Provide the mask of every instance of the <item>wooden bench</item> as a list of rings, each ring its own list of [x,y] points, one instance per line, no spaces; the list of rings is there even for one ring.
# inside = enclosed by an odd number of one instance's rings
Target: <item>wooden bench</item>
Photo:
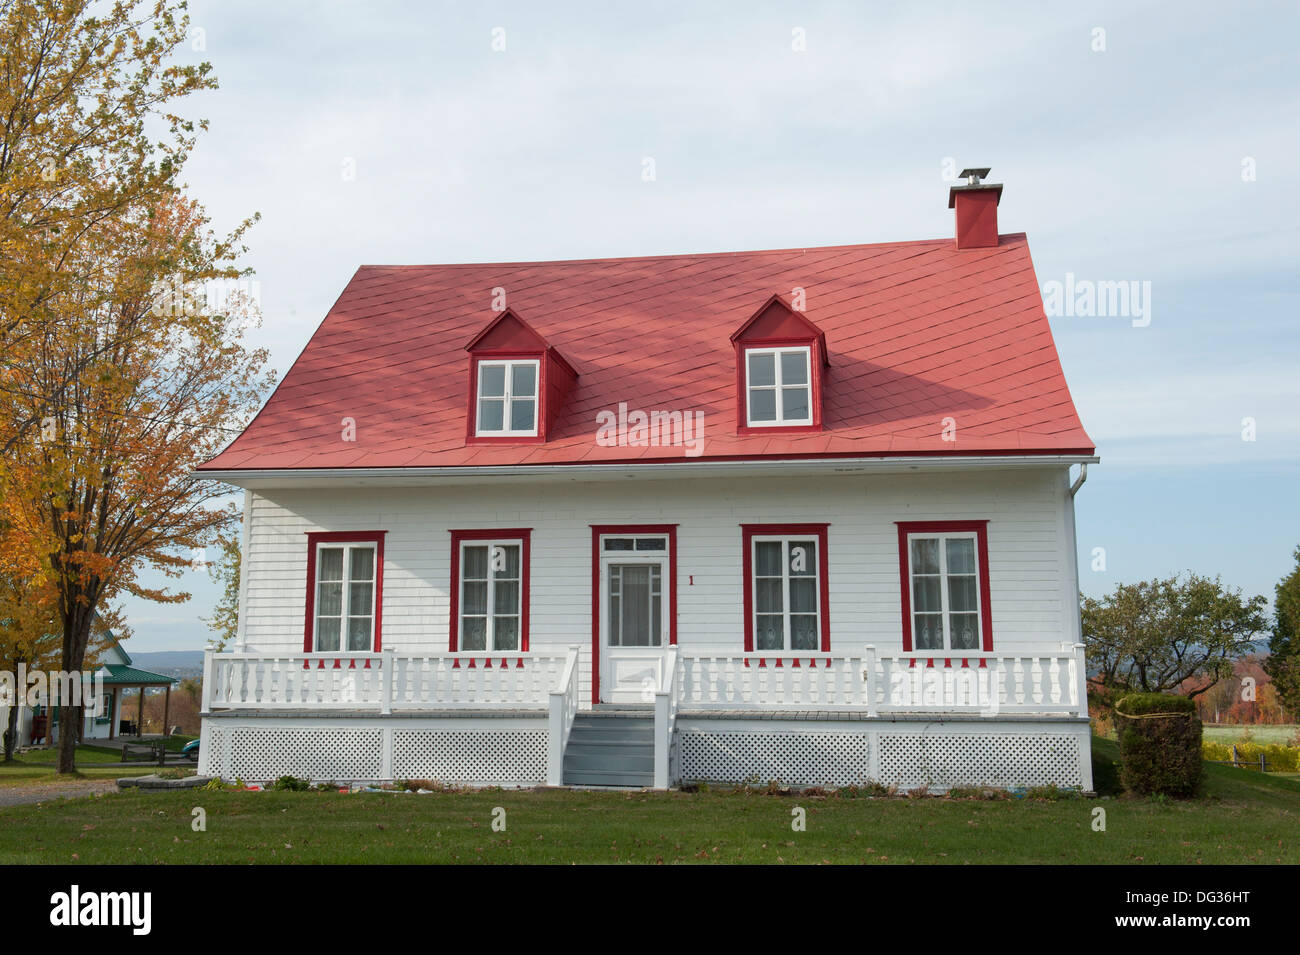
[[[165,748],[163,743],[147,743],[145,744],[124,744],[122,754],[122,762],[139,761],[156,761],[161,763]]]

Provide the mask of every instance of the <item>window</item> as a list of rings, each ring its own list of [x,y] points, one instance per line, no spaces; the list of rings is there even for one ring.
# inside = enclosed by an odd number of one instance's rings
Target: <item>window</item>
[[[480,361],[477,366],[477,434],[481,436],[537,436],[539,360],[520,360],[515,361]]]
[[[812,424],[810,362],[811,351],[809,347],[789,348],[751,348],[744,352],[746,363],[747,421],[749,427],[759,427]]]
[[[904,625],[904,650],[975,651],[992,650],[987,565],[986,521],[937,523],[900,523],[900,558],[902,571]]]
[[[529,530],[494,531],[453,531],[453,593],[450,647],[452,651],[486,652],[527,650]]]
[[[826,562],[828,524],[806,525],[742,525],[742,538],[745,549],[746,652],[829,651],[828,586]]]
[[[382,597],[383,532],[308,533],[308,552],[309,556],[307,618],[304,648],[307,652],[371,652],[379,650]]]

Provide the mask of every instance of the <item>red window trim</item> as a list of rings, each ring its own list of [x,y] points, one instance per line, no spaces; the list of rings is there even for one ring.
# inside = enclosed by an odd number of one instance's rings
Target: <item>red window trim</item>
[[[521,543],[521,596],[520,619],[520,652],[527,652],[529,647],[530,581],[531,528],[489,528],[491,529],[451,530],[449,646],[449,652],[458,652],[459,633],[460,561],[461,543],[466,541],[498,539],[502,540],[519,539]],[[497,651],[488,650],[483,652],[492,653]]]
[[[600,538],[604,535],[666,535],[668,539],[669,571],[668,591],[670,604],[669,627],[669,646],[677,645],[677,579],[678,573],[677,524],[642,524],[638,525],[590,525],[592,532],[592,588],[591,592],[592,652],[591,684],[593,705],[600,703],[600,563],[601,559]]]
[[[982,648],[985,653],[993,650],[993,635],[991,609],[987,535],[988,520],[969,520],[965,521],[928,521],[896,522],[898,528],[902,623],[902,642],[904,652],[913,652],[913,640],[910,586],[910,555],[907,540],[909,534],[944,533],[975,533],[979,566],[979,585],[981,608]],[[943,651],[950,657],[961,656],[959,651]]]
[[[737,435],[788,434],[819,432],[824,431],[822,408],[822,375],[824,356],[820,339],[816,337],[802,338],[786,338],[735,340],[737,396]],[[810,370],[810,396],[812,424],[806,425],[749,426],[747,414],[747,351],[755,349],[790,348],[788,347],[805,347],[809,348]]]
[[[831,648],[829,612],[829,566],[828,533],[829,523],[805,523],[801,524],[741,524],[743,556],[742,565],[744,592],[744,649],[746,653],[754,653],[754,606],[752,565],[753,539],[757,536],[807,537],[814,536],[818,539],[819,555],[819,611],[821,635],[821,652],[829,652]]]
[[[466,444],[541,444],[546,442],[547,418],[546,388],[548,383],[547,368],[548,362],[545,350],[531,351],[510,350],[506,351],[485,351],[471,354],[470,359],[466,439]],[[478,371],[480,362],[521,361],[538,361],[536,410],[537,435],[487,435],[481,436],[477,435]]]
[[[365,531],[307,532],[307,588],[305,608],[304,653],[313,653],[314,637],[314,622],[317,545],[321,543],[372,543],[376,545],[376,572],[374,602],[374,632],[371,652],[379,652],[382,648],[382,604],[385,530]]]

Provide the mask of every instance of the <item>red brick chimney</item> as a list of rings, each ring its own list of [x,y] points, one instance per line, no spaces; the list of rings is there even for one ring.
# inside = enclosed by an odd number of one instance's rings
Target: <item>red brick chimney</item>
[[[967,182],[950,187],[948,207],[955,209],[956,227],[956,249],[996,247],[998,243],[997,209],[1003,188],[1002,184],[986,183],[982,181],[990,172],[990,168],[966,168],[959,175]]]

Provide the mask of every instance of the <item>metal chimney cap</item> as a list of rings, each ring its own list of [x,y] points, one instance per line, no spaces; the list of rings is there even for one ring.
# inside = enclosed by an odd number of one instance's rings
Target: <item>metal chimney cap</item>
[[[981,168],[965,168],[959,173],[959,178],[967,179],[969,185],[978,185],[982,179],[986,178],[991,171],[991,167],[983,167]]]
[[[988,183],[983,181],[990,171],[990,167],[971,167],[961,170],[960,178],[966,180],[950,187],[948,207],[954,209],[956,196],[958,192],[994,191],[997,197],[996,201],[1000,203],[1003,186],[998,183]]]

